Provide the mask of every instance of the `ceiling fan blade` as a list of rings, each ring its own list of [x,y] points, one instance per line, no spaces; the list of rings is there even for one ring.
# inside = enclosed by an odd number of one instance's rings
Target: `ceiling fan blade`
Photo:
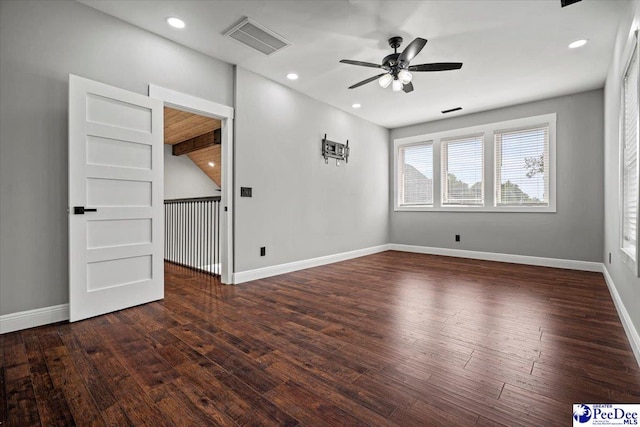
[[[412,92],[414,89],[413,84],[410,82],[403,86],[403,91],[406,93]]]
[[[426,44],[427,40],[418,37],[411,42],[404,50],[399,57],[397,61],[402,61],[407,62],[411,61],[415,56],[419,54]]]
[[[422,64],[410,66],[409,65],[408,70],[412,72],[416,71],[418,72],[441,71],[456,70],[462,68],[463,63],[431,63],[427,64]]]
[[[349,87],[349,89],[353,89],[359,87],[363,85],[371,82],[373,81],[388,73],[383,73],[378,75],[367,79],[353,85]]]
[[[377,68],[382,68],[382,66],[377,64],[367,62],[351,60],[344,59],[339,61],[341,63],[366,67]]]

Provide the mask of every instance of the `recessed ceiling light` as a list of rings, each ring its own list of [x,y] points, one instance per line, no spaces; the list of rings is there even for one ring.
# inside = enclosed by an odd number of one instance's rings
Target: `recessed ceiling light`
[[[213,162],[208,162],[208,164],[210,167],[214,167],[215,165],[215,163]]]
[[[587,44],[588,40],[586,39],[579,39],[581,40],[577,40],[571,43],[570,43],[568,47],[571,49],[573,49],[581,47]]]
[[[290,80],[297,80],[299,78],[298,74],[294,73],[288,73],[286,77]]]
[[[352,104],[352,108],[357,109],[361,107],[361,104],[357,103],[353,103],[355,104]]]
[[[180,29],[185,28],[186,25],[184,21],[178,18],[174,17],[168,17],[167,19],[166,17],[166,22],[172,27]]]

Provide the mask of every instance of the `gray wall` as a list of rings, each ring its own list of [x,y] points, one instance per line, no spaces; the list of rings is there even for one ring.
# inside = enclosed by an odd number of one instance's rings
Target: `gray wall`
[[[67,124],[68,74],[72,73],[143,94],[147,93],[148,84],[152,83],[228,105],[233,105],[233,67],[122,22],[76,2],[47,0],[43,1],[0,1],[0,315],[60,304],[68,303],[67,151]]]
[[[550,113],[557,113],[557,136],[556,140],[557,160],[557,213],[408,212],[393,212],[393,200],[390,200],[390,239],[392,243],[555,258],[600,262],[602,258],[603,224],[603,90],[597,90],[468,115],[396,129],[391,132],[391,141],[399,138],[490,123]],[[393,182],[393,147],[391,143],[390,152],[390,182]],[[461,242],[454,242],[454,234],[461,234]]]
[[[235,272],[301,260],[384,244],[388,242],[388,133],[386,129],[329,106],[246,70],[238,68],[236,77],[235,194]],[[331,140],[342,142],[349,140],[351,151],[349,162],[337,168],[333,159],[327,165],[321,155],[321,140],[326,132]],[[239,186],[253,187],[253,198],[239,198]],[[259,257],[259,246],[267,246],[266,257]]]
[[[605,88],[605,150],[604,154],[605,176],[605,192],[604,255],[602,259],[628,312],[635,327],[636,331],[640,331],[640,279],[622,262],[620,247],[620,176],[619,164],[620,154],[620,135],[619,130],[621,91],[621,80],[628,57],[622,51],[628,43],[633,19],[635,18],[636,26],[640,18],[640,1],[630,2],[626,20],[621,23]],[[608,253],[612,254],[612,263],[608,262]]]
[[[175,156],[172,155],[172,147],[169,145],[165,145],[164,150],[164,200],[173,199],[216,196],[220,196],[219,186],[204,173],[187,155]]]

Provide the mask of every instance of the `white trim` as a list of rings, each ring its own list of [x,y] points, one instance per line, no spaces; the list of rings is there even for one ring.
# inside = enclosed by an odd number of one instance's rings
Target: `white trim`
[[[397,244],[389,244],[389,250],[456,257],[520,264],[586,271],[598,272],[602,272],[602,264],[598,262],[594,262],[529,256],[510,254],[486,252],[455,249],[420,246]]]
[[[461,135],[466,135],[483,134],[489,131],[493,132],[494,130],[503,129],[510,129],[514,128],[525,127],[531,124],[556,123],[557,113],[550,113],[541,115],[490,123],[463,128],[455,128],[443,131],[400,138],[394,140],[394,143],[402,145],[412,143],[416,143],[431,140],[437,140],[444,139]]]
[[[288,263],[235,273],[234,278],[236,284],[269,277],[305,269],[334,263],[377,253],[389,250],[389,245],[386,244],[377,246],[346,252]]]
[[[613,300],[615,306],[631,347],[639,367],[640,365],[640,336],[637,329],[634,326],[630,316],[617,290],[612,278],[604,265],[603,266],[603,274]]]
[[[640,60],[640,46],[638,43],[638,30],[630,32],[631,39],[627,40],[623,53],[622,58],[626,58],[622,69],[622,73],[619,77],[620,85],[620,99],[618,123],[619,129],[618,135],[619,141],[618,147],[619,151],[618,155],[619,165],[619,196],[618,203],[619,233],[620,250],[622,261],[636,276],[640,276],[640,270],[638,267],[640,249],[638,244],[640,237],[640,230],[638,226],[640,215],[640,210],[636,205],[636,241],[633,252],[624,247],[624,175],[625,169],[624,154],[626,142],[625,133],[625,86],[624,81],[635,54],[637,59]],[[636,184],[639,184],[640,172],[637,160],[636,163]],[[638,157],[638,139],[640,135],[640,131],[636,130],[636,157]],[[636,78],[640,87],[640,73]],[[640,190],[640,184],[637,189]]]
[[[220,118],[225,118],[234,119],[234,108],[201,98],[158,86],[153,84],[149,84],[149,96],[155,98],[163,100],[167,104],[180,108],[182,110],[187,110],[196,113],[206,112],[214,115]]]
[[[518,255],[442,248],[397,244],[385,244],[377,246],[315,258],[240,272],[234,273],[234,284],[242,283],[305,269],[329,264],[390,250],[474,259],[530,265],[585,271],[602,272],[602,264],[598,262],[581,261]]]
[[[12,332],[58,322],[69,320],[69,304],[59,305],[24,311],[20,312],[12,313],[0,316],[0,334]]]
[[[225,284],[234,284],[233,260],[233,197],[234,191],[232,179],[233,175],[233,154],[234,150],[233,143],[233,129],[234,109],[231,107],[155,85],[149,83],[149,96],[163,101],[166,105],[197,114],[216,117],[222,121],[221,137],[222,149],[222,169],[221,206],[226,210],[221,217],[221,238],[223,249],[220,255],[221,273],[221,282]]]
[[[437,207],[424,205],[425,206],[401,206],[393,208],[395,212],[417,212],[465,212],[469,213],[474,212],[490,212],[495,213],[499,212],[506,213],[553,213],[557,212],[556,208],[548,206],[540,206],[536,207],[535,205],[525,206],[484,206],[474,205],[460,206],[450,205]]]

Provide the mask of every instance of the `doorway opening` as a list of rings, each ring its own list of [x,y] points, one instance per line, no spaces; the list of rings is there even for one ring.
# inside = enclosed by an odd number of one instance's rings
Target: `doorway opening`
[[[188,239],[190,232],[195,234],[191,241],[197,245],[187,248],[186,254],[195,258],[195,263],[205,271],[215,270],[223,284],[233,284],[233,217],[232,206],[233,184],[231,180],[233,173],[233,123],[234,111],[231,107],[151,84],[149,88],[149,96],[163,101],[165,111],[178,117],[197,116],[193,121],[202,121],[205,130],[199,135],[194,135],[181,146],[180,150],[194,150],[173,156],[173,149],[178,143],[166,144],[164,156],[180,157],[185,156],[202,171],[213,182],[217,182],[219,198],[208,196],[201,200],[191,200],[192,205],[188,206],[178,199],[174,204],[167,204],[165,213],[171,219],[182,218],[183,222],[175,222],[173,231],[166,231],[167,240],[174,239],[164,245],[170,256],[175,257],[177,239]],[[190,219],[196,228],[192,231],[180,233],[180,227]],[[198,249],[201,239],[215,241],[215,248],[210,246]],[[178,130],[197,127],[193,122],[188,125],[174,125]],[[176,259],[186,260],[185,254],[178,254],[182,257]],[[209,234],[215,228],[216,236]]]
[[[164,112],[164,261],[216,276],[221,276],[221,246],[220,242],[221,210],[220,212],[222,167],[221,154],[221,120],[165,106]]]

